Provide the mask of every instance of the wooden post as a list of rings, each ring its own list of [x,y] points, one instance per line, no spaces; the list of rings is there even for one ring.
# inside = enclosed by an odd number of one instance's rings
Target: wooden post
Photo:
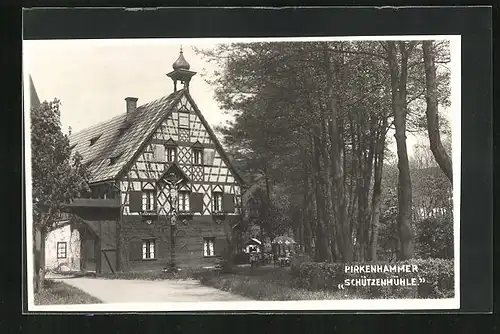
[[[100,233],[94,237],[94,254],[96,270],[96,273],[102,273],[102,262],[101,245],[101,241],[100,234],[102,233]],[[101,232],[101,225],[99,225],[99,232]]]
[[[84,229],[80,227],[79,229],[80,239],[80,271],[84,271],[87,269],[86,266],[86,258],[87,256],[85,248],[86,240],[86,235]]]
[[[123,221],[123,215],[122,208],[120,208],[120,214],[118,222],[117,220],[117,225],[115,226],[116,242],[116,271],[120,272],[122,270],[121,257],[121,225]]]

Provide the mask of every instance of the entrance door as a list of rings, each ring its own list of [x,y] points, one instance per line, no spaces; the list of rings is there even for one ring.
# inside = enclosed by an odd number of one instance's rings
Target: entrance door
[[[82,243],[81,262],[81,266],[82,270],[87,271],[96,271],[95,247],[95,243],[93,238],[86,238]]]

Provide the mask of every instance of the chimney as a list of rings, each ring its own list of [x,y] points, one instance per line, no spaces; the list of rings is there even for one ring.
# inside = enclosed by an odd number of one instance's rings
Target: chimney
[[[126,99],[125,97],[126,105],[127,119],[129,119],[129,118],[136,109],[137,108],[137,104],[138,98],[132,97],[127,97]]]

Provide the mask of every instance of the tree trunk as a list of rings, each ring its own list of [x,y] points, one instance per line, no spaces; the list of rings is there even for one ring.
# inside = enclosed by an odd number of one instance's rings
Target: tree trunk
[[[325,227],[326,217],[325,200],[321,186],[325,182],[321,176],[320,154],[319,141],[315,135],[312,135],[313,151],[313,158],[314,178],[313,182],[315,190],[315,200],[317,216],[318,217],[316,225],[316,252],[318,261],[329,261],[331,258],[331,251],[329,247],[329,236]]]
[[[331,168],[330,156],[329,156],[327,148],[327,142],[328,138],[327,133],[327,125],[323,119],[321,129],[321,135],[323,143],[320,145],[321,149],[321,153],[323,158],[323,168],[325,184],[325,220],[326,228],[329,238],[328,238],[331,256],[328,260],[329,261],[333,262],[335,257],[335,243],[334,220],[334,215],[333,200],[332,196],[333,190],[332,179],[330,174]]]
[[[37,291],[41,291],[44,287],[45,277],[45,247],[47,234],[44,228],[39,229],[40,237],[40,247],[38,261],[38,268],[36,268],[36,272],[37,280],[36,287]]]
[[[385,138],[387,123],[387,119],[384,115],[383,125],[379,132],[376,144],[376,150],[374,159],[374,183],[372,199],[371,229],[370,246],[370,259],[373,263],[377,261],[378,234],[379,228],[380,213],[381,205],[381,190],[383,166],[384,160]]]
[[[233,226],[235,222],[231,219],[224,219],[223,226],[226,239],[226,247],[223,253],[221,254],[224,261],[222,270],[227,272],[231,271],[234,265],[233,261],[234,257],[233,255],[235,248],[235,238]]]
[[[369,204],[369,191],[370,191],[374,152],[374,135],[373,130],[376,126],[376,118],[372,116],[368,124],[363,120],[363,115],[358,116],[358,137],[357,160],[359,160],[359,168],[357,172],[358,178],[360,182],[357,190],[358,204],[358,238],[357,242],[358,246],[358,260],[362,262],[368,259],[369,251],[369,229],[370,225]],[[369,134],[366,134],[367,129],[366,128],[367,124],[370,127]],[[366,152],[368,149],[368,155]]]
[[[427,106],[426,111],[428,136],[429,134],[430,147],[436,161],[441,169],[453,185],[452,162],[442,144],[439,130],[437,88],[436,75],[435,56],[432,41],[422,41],[423,51],[423,55],[425,68],[426,84],[426,100]]]
[[[335,206],[337,233],[339,237],[339,246],[341,258],[343,262],[352,262],[352,238],[349,223],[346,218],[346,211],[347,207],[345,204],[344,181],[342,157],[342,148],[342,132],[339,126],[338,115],[338,98],[334,90],[333,73],[339,73],[339,66],[332,67],[330,56],[328,52],[328,44],[325,42],[323,55],[325,64],[327,91],[327,109],[330,113],[330,131],[331,153],[331,164],[335,196],[334,198]]]
[[[309,208],[308,210],[310,199],[309,201],[310,196],[309,189],[309,176],[308,169],[307,156],[304,151],[304,160],[303,164],[304,170],[303,169],[304,174],[303,185],[303,210],[301,226],[301,235],[303,243],[303,251],[307,254],[311,255],[311,233],[309,233],[310,229],[310,222],[312,218],[309,214]]]
[[[33,270],[33,280],[34,292],[39,292],[39,278],[40,258],[40,249],[39,242],[40,238],[39,235],[39,231],[36,229],[34,229],[33,238],[33,253],[34,257]]]
[[[271,216],[271,209],[270,186],[267,163],[266,162],[264,169],[265,179],[266,197],[265,202],[266,200],[266,204],[265,219],[267,223],[269,229],[273,234],[275,233],[274,220]]]
[[[388,49],[388,58],[391,76],[392,100],[392,109],[394,114],[395,136],[397,148],[398,164],[398,209],[397,222],[399,230],[399,242],[400,244],[398,258],[400,260],[405,260],[413,256],[413,234],[411,226],[412,192],[407,149],[406,142],[406,90],[407,72],[409,49],[406,49],[406,42],[399,42],[399,47],[401,55],[401,70],[398,68],[395,42],[387,41]]]

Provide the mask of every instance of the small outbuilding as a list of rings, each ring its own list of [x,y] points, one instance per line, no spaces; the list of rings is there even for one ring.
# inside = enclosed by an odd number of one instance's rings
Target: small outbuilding
[[[253,253],[262,253],[262,242],[259,240],[255,238],[251,238],[251,239],[247,241],[244,245],[244,247],[243,251],[248,254]]]

